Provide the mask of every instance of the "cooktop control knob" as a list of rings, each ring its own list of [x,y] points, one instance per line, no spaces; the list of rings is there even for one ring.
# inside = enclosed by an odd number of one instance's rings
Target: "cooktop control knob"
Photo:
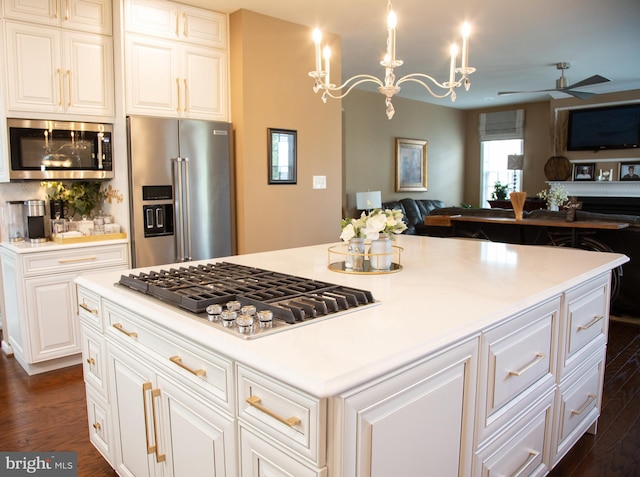
[[[253,305],[244,305],[240,310],[241,314],[243,314],[253,316],[256,314],[256,307]]]
[[[219,304],[211,304],[206,307],[206,313],[207,311],[209,321],[213,322],[215,321],[219,321],[220,317],[220,313],[221,314],[223,310],[221,305]]]
[[[237,316],[237,312],[235,311],[224,310],[220,315],[220,317],[225,328],[226,327],[233,327],[235,323]]]
[[[260,328],[268,328],[272,327],[273,313],[272,311],[268,310],[262,310],[257,313]]]
[[[239,333],[250,333],[251,331],[254,320],[252,316],[246,314],[242,314],[237,317],[236,322],[238,329]]]
[[[240,310],[241,306],[241,303],[238,301],[228,301],[226,305],[228,310],[236,312]]]

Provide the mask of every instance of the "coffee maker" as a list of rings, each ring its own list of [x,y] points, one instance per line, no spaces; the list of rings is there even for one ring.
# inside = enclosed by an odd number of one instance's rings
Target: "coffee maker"
[[[45,201],[35,199],[33,200],[26,200],[24,204],[27,220],[27,239],[29,242],[36,243],[45,242],[48,240],[45,234]]]

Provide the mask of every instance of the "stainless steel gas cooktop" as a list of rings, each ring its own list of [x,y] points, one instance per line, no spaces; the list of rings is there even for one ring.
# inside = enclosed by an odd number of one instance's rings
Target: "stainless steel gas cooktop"
[[[290,328],[337,316],[377,304],[371,292],[262,269],[224,262],[203,264],[137,274],[122,275],[119,284],[130,288],[189,312],[191,316],[198,317],[214,326],[246,339],[254,338]]]

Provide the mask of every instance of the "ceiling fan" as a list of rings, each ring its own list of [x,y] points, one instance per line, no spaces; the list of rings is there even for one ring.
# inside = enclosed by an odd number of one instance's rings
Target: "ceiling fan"
[[[595,75],[585,79],[570,86],[567,83],[567,79],[564,75],[564,71],[571,67],[569,62],[561,62],[556,64],[556,68],[561,71],[561,77],[556,80],[556,88],[530,91],[510,91],[498,92],[498,95],[502,95],[524,93],[551,92],[557,91],[571,95],[580,99],[585,99],[597,93],[595,93],[580,91],[576,91],[575,88],[579,88],[607,82],[611,81],[610,80],[599,75]]]

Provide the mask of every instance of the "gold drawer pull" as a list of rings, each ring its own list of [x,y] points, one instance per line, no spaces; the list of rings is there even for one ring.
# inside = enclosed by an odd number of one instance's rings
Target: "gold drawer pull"
[[[543,359],[544,359],[545,355],[540,353],[536,353],[536,356],[534,360],[525,366],[521,369],[517,371],[509,371],[509,375],[512,376],[519,376],[534,366]]]
[[[172,362],[194,375],[201,377],[206,375],[206,370],[204,369],[193,369],[183,363],[181,357],[179,356],[173,356],[169,358],[171,362]]]
[[[247,403],[284,424],[290,427],[293,427],[300,424],[301,420],[297,417],[293,416],[294,417],[284,418],[280,416],[274,412],[264,407],[261,403],[261,399],[257,396],[249,396],[246,400]]]
[[[590,328],[604,318],[604,316],[602,315],[594,315],[594,318],[588,323],[584,325],[578,326],[578,330],[586,330]]]
[[[98,432],[101,428],[101,424],[98,422],[97,422],[92,425],[94,429],[98,430]]]
[[[90,313],[97,315],[98,315],[98,310],[90,308],[88,305],[83,302],[84,303],[79,304],[79,307],[85,310]]]
[[[114,328],[123,333],[129,337],[134,338],[135,338],[139,335],[135,332],[132,332],[126,331],[121,323],[116,323],[112,325]]]
[[[159,453],[159,437],[158,424],[157,413],[154,399],[160,396],[160,389],[151,389],[151,399],[152,415],[154,430],[155,447],[156,461],[158,463],[166,461],[166,454]]]
[[[587,407],[592,403],[596,396],[595,394],[591,393],[590,392],[587,396],[587,400],[580,409],[576,410],[572,410],[571,413],[573,415],[578,415],[582,414]]]
[[[88,358],[87,357],[86,362],[90,365],[95,365],[95,359],[92,357]]]
[[[97,259],[97,257],[95,256],[89,256],[85,257],[81,257],[68,259],[60,259],[57,261],[61,264],[77,262],[84,261],[92,261]]]
[[[523,474],[523,473],[530,464],[539,456],[540,452],[538,451],[529,451],[529,454],[526,461],[523,464],[513,475],[513,477],[518,477]]]
[[[147,392],[152,390],[152,382],[146,382],[142,384],[143,406],[144,415],[145,431],[145,435],[147,447],[147,453],[150,454],[156,452],[156,445],[150,445],[148,414]]]

